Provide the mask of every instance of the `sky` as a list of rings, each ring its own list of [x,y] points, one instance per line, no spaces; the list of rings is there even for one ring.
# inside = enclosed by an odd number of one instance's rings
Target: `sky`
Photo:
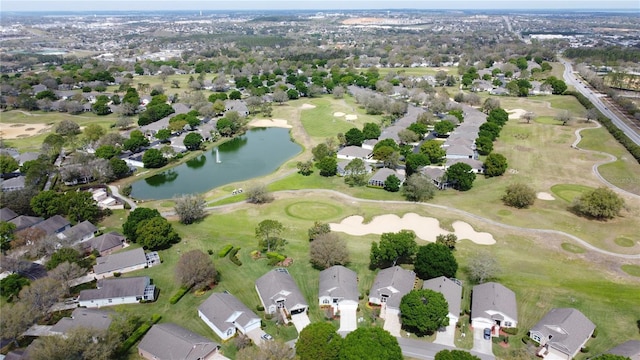
[[[311,0],[294,1],[264,0],[175,0],[171,1],[161,0],[113,0],[109,1],[99,0],[0,0],[0,11],[90,11],[105,10],[109,11],[118,10],[126,11],[133,10],[286,10],[291,9],[295,10],[368,9],[515,9],[570,9],[579,10],[583,9],[616,10],[620,9],[636,11],[640,12],[640,0],[552,0],[435,0],[388,0],[384,1],[376,0],[345,0],[341,1],[329,0],[325,1]]]

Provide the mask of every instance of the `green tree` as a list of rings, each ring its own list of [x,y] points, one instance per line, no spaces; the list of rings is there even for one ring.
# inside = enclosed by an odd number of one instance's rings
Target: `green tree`
[[[361,159],[357,158],[350,161],[345,167],[345,183],[351,186],[362,186],[366,185],[367,181],[366,177],[367,175],[367,171],[365,162]]]
[[[384,183],[384,189],[389,192],[398,192],[400,188],[401,182],[401,181],[396,175],[392,174],[386,178],[386,179]]]
[[[500,176],[504,174],[508,167],[507,159],[504,155],[497,153],[492,153],[487,156],[484,163],[485,176],[490,177]]]
[[[442,163],[446,155],[446,151],[442,147],[442,142],[435,140],[427,140],[422,144],[420,148],[420,152],[428,157],[431,164],[438,164]]]
[[[120,179],[125,177],[129,175],[131,172],[131,170],[125,161],[116,157],[109,159],[109,164],[113,173],[113,174],[116,179]]]
[[[502,200],[506,205],[518,208],[526,208],[534,204],[536,197],[536,193],[534,189],[529,186],[525,184],[520,183],[516,183],[508,186],[502,199]]]
[[[298,173],[304,176],[308,176],[312,174],[313,170],[313,162],[311,161],[299,161],[297,164]]]
[[[55,133],[60,135],[63,136],[68,136],[80,134],[80,128],[78,124],[72,120],[64,119],[55,126]]]
[[[613,191],[607,188],[602,187],[586,193],[574,200],[572,207],[573,210],[579,214],[601,220],[611,219],[619,215],[625,203],[623,199]]]
[[[160,150],[152,148],[145,151],[142,157],[142,161],[145,168],[158,168],[162,167],[167,164],[168,160],[165,158]]]
[[[456,235],[452,233],[448,233],[450,234],[443,234],[437,235],[436,240],[436,244],[441,244],[446,246],[451,250],[455,249],[455,245],[456,245],[458,239]]]
[[[123,144],[123,149],[130,151],[135,153],[140,151],[143,147],[149,146],[149,141],[140,130],[133,130],[130,134],[129,139],[125,140]]]
[[[64,195],[55,191],[51,190],[42,191],[32,198],[30,203],[32,211],[37,215],[46,218],[59,214],[63,214],[62,207],[62,201]]]
[[[138,243],[143,246],[143,248],[151,250],[158,250],[165,249],[171,246],[171,245],[180,241],[180,236],[175,231],[170,223],[164,217],[155,217],[150,219],[144,220],[138,224],[135,237]]]
[[[462,191],[466,191],[472,188],[474,182],[476,178],[476,175],[473,171],[470,165],[460,162],[454,164],[447,169],[445,173],[446,178],[451,184],[452,182],[454,188]]]
[[[320,170],[320,175],[325,177],[329,177],[334,176],[337,174],[337,159],[333,156],[329,156],[325,157],[317,163],[317,166]]]
[[[415,173],[422,167],[430,164],[430,160],[428,156],[422,153],[409,153],[405,158],[405,167],[407,176],[411,176]]]
[[[458,267],[457,261],[448,246],[436,243],[431,243],[418,248],[414,265],[414,270],[417,276],[425,280],[442,276],[449,277],[455,277]]]
[[[413,258],[418,247],[415,238],[415,233],[410,230],[401,230],[400,232],[394,233],[382,233],[379,244],[374,241],[371,246],[370,257],[370,269],[381,268],[386,268],[400,264],[413,262]]]
[[[136,231],[139,225],[142,221],[162,216],[161,215],[158,210],[142,207],[138,207],[130,212],[126,220],[123,224],[123,234],[132,242],[136,243]]]
[[[361,327],[347,335],[341,347],[338,360],[360,360],[364,359],[371,360],[403,360],[402,352],[397,339],[388,332],[380,327]]]
[[[248,203],[257,204],[270,203],[274,199],[273,195],[269,193],[265,185],[263,184],[255,184],[248,188],[245,193],[246,198]]]
[[[84,191],[67,191],[62,198],[61,205],[62,214],[66,215],[70,221],[77,223],[84,221],[89,221],[96,224],[102,213],[96,202],[93,198],[91,193]]]
[[[281,233],[286,229],[283,224],[276,220],[267,219],[259,223],[255,230],[255,235],[260,241],[259,245],[267,250],[267,252],[271,252],[275,245],[279,242]]]
[[[435,360],[481,360],[479,357],[475,356],[468,352],[463,350],[442,350],[435,355]]]
[[[16,225],[12,223],[4,221],[0,221],[0,249],[4,255],[5,252],[11,248],[11,241],[14,241],[15,235]]]
[[[363,132],[356,128],[352,128],[350,129],[345,134],[344,133],[347,145],[353,146],[357,146],[357,147],[361,146],[363,142],[365,139]]]
[[[432,180],[418,173],[415,173],[408,177],[404,184],[403,189],[403,193],[406,199],[410,201],[420,202],[424,202],[431,199],[435,196],[437,189]]]
[[[475,141],[476,148],[477,150],[480,155],[489,155],[493,150],[493,142],[491,138],[486,136],[479,136]]]
[[[553,94],[558,95],[563,94],[567,89],[568,88],[565,82],[553,76],[550,76],[545,82],[545,83],[551,85]]]
[[[194,132],[191,132],[185,136],[184,141],[183,140],[185,147],[189,150],[198,150],[200,147],[203,140],[202,136],[198,133]]]
[[[50,260],[46,263],[46,267],[49,271],[55,268],[60,264],[65,262],[72,263],[77,263],[81,261],[82,257],[80,253],[76,250],[72,248],[67,247],[63,247],[58,250],[52,254]]]
[[[432,334],[440,328],[449,325],[448,310],[448,305],[442,293],[427,289],[421,289],[417,290],[413,290],[401,298],[400,307],[401,319],[403,328],[420,336]]]
[[[381,135],[381,131],[380,126],[374,123],[365,123],[363,127],[362,133],[363,133],[365,139],[376,139]]]
[[[4,154],[0,154],[0,174],[10,173],[18,169],[19,168],[19,164],[17,160],[16,160],[11,156]]]
[[[12,297],[17,296],[22,288],[29,285],[30,281],[26,278],[21,275],[13,273],[9,275],[1,280],[0,281],[0,295],[9,301]]]
[[[334,156],[335,152],[325,143],[322,143],[312,148],[312,152],[314,160],[318,162],[325,158],[325,157]]]
[[[300,96],[299,92],[295,89],[288,89],[286,93],[287,95],[289,100],[294,100],[299,98]]]
[[[96,149],[95,154],[96,157],[109,160],[110,159],[117,156],[121,153],[120,149],[112,145],[101,145]]]
[[[501,130],[501,126],[494,122],[486,122],[479,127],[479,134],[481,133],[485,135],[485,137],[489,137],[490,140],[493,141],[497,138],[498,138]]]
[[[309,241],[313,241],[317,236],[325,234],[331,232],[330,226],[328,223],[324,223],[317,221],[315,221],[313,226],[308,230]]]
[[[438,122],[434,125],[434,130],[438,135],[439,136],[443,136],[453,131],[455,128],[454,124],[451,121],[445,120]]]
[[[505,125],[508,120],[509,115],[504,109],[500,108],[495,108],[497,109],[492,109],[489,113],[487,119],[488,122],[494,122],[500,126],[501,128]]]
[[[301,332],[295,346],[296,350],[296,354],[300,360],[337,360],[343,341],[342,337],[338,334],[334,326],[329,323],[317,322],[319,323],[313,323],[305,327]]]
[[[159,140],[161,142],[167,142],[168,140],[171,136],[172,135],[171,130],[164,128],[159,130],[158,131],[155,135],[155,138]]]

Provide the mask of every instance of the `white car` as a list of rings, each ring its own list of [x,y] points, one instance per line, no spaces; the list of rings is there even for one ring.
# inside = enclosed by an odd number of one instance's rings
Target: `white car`
[[[261,336],[261,337],[263,340],[268,341],[273,340],[273,338],[270,334],[266,333]]]

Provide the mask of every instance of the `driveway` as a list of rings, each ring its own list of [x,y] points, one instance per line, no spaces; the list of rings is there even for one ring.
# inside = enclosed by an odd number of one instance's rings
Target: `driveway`
[[[255,345],[259,346],[260,347],[264,341],[261,337],[265,334],[265,331],[260,328],[257,328],[246,333],[245,335],[251,339]]]
[[[401,337],[401,326],[400,317],[399,313],[390,312],[386,312],[385,317],[384,330],[386,330],[395,337]]]
[[[310,324],[310,320],[307,314],[305,313],[301,313],[299,314],[291,315],[291,320],[299,333],[308,325]]]
[[[492,348],[492,343],[491,339],[485,341],[483,334],[484,328],[480,327],[476,327],[474,330],[474,344],[472,350],[473,351],[480,353],[493,355]]]
[[[340,313],[340,327],[338,332],[342,332],[347,333],[353,331],[357,329],[357,305],[339,305]]]
[[[436,338],[434,341],[434,343],[455,347],[455,322],[451,322],[447,327],[439,329],[436,334]]]

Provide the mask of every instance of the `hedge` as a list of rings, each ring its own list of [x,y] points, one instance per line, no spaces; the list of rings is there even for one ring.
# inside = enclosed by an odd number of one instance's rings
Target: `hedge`
[[[121,345],[119,349],[119,354],[126,354],[129,350],[140,338],[146,334],[153,324],[157,323],[161,319],[161,315],[157,314],[153,314],[150,321],[144,323],[137,328]]]
[[[619,143],[625,147],[638,162],[640,162],[640,146],[635,143],[607,117],[598,110],[598,120]],[[572,91],[568,91],[564,93],[573,96],[587,109],[592,109],[594,106],[587,97],[578,92]]]
[[[236,247],[238,248],[233,248],[229,253],[229,259],[235,264],[239,266],[240,266],[243,264],[237,256],[238,251],[242,248]]]
[[[267,252],[266,254],[267,256],[269,265],[274,265],[286,259],[286,256],[276,252]]]
[[[224,258],[233,248],[233,245],[229,244],[225,246],[219,251],[218,255],[220,258]]]
[[[512,335],[516,335],[518,332],[518,328],[502,328],[502,331],[506,333],[507,334]]]
[[[170,298],[169,303],[172,304],[172,305],[177,303],[189,290],[190,289],[186,287],[182,287]]]

